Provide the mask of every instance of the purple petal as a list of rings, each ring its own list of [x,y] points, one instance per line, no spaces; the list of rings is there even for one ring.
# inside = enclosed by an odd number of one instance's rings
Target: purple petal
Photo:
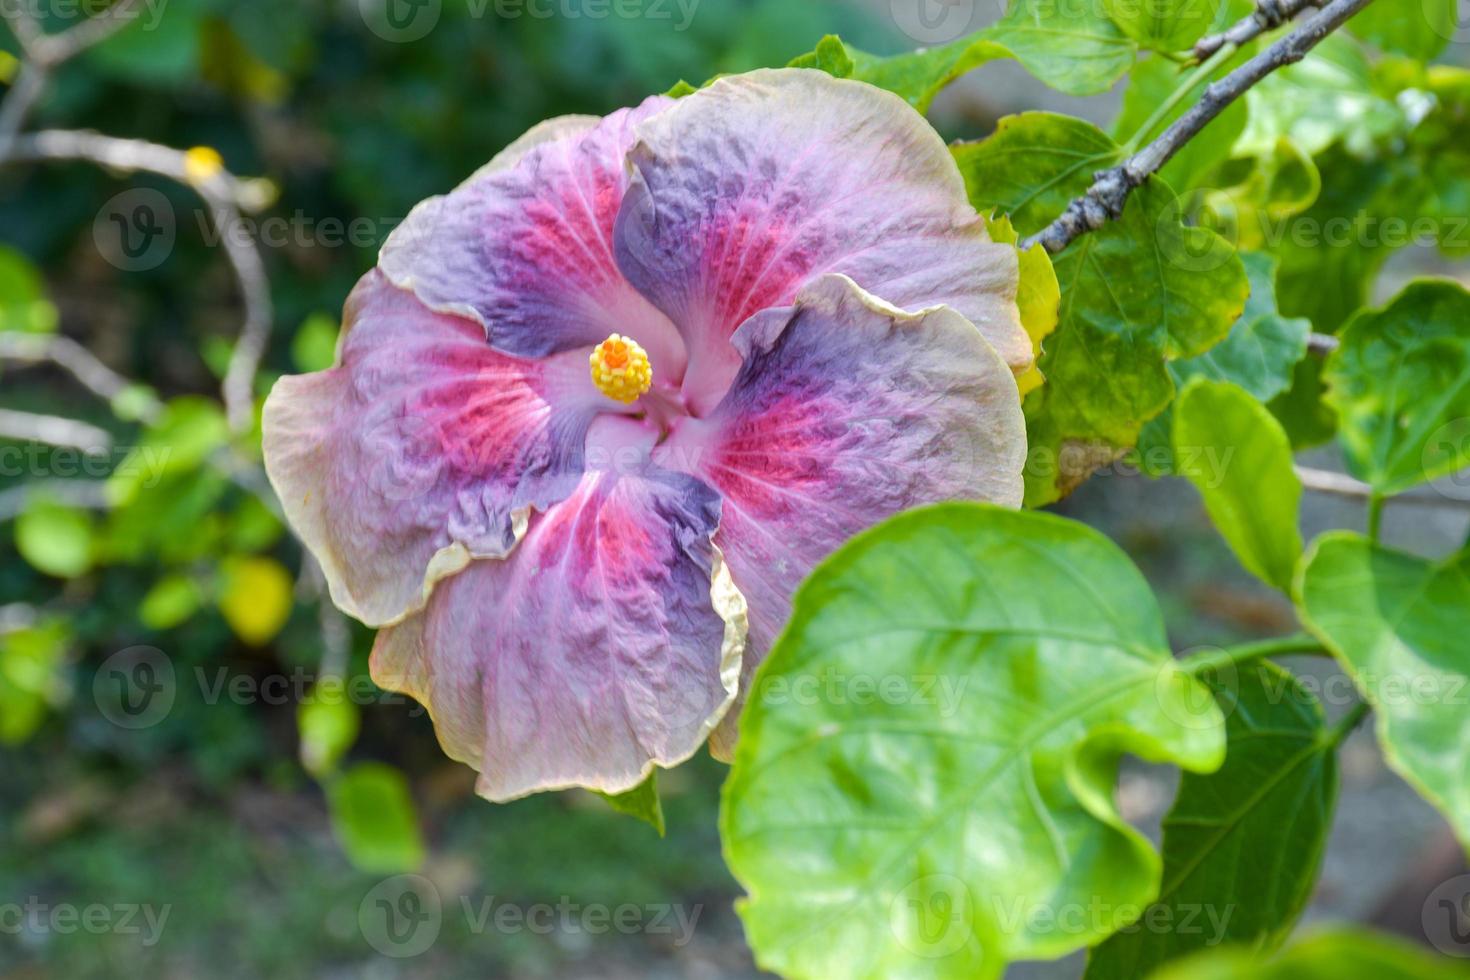
[[[732,340],[745,360],[727,396],[709,418],[684,425],[658,452],[659,463],[696,473],[721,492],[724,499],[722,524],[716,539],[749,606],[749,633],[741,692],[789,616],[792,593],[813,567],[851,536],[903,510],[952,499],[972,499],[1019,507],[1026,448],[1024,423],[1013,373],[966,319],[946,307],[909,315],[869,295],[844,276],[827,276],[804,289],[794,307],[763,312],[744,324]],[[731,710],[711,745],[724,758],[733,747],[738,712]]]
[[[375,272],[364,278],[348,301],[339,365],[323,373],[280,379],[267,401],[263,420],[266,467],[291,524],[322,565],[336,605],[370,625],[386,625],[421,605],[435,581],[464,567],[472,557],[502,557],[515,546],[531,508],[542,508],[569,495],[580,479],[585,433],[597,412],[618,408],[595,391],[586,378],[586,350],[532,362],[490,349],[478,323],[433,312]]]
[[[615,245],[618,263],[630,281],[682,329],[692,359],[684,387],[697,409],[713,406],[739,365],[728,339],[748,317],[764,309],[789,305],[803,284],[824,273],[844,273],[870,292],[908,311],[944,304],[970,319],[1018,372],[1030,364],[1033,352],[1016,310],[1017,262],[1013,248],[991,242],[982,220],[968,202],[961,174],[945,144],[920,115],[898,97],[862,83],[836,79],[817,71],[782,68],[725,78],[641,124],[629,158],[636,172],[617,223]]]
[[[715,492],[692,477],[655,470],[634,474],[591,470],[571,497],[535,518],[520,548],[506,561],[479,561],[437,589],[425,610],[380,634],[371,663],[378,685],[410,694],[429,708],[445,753],[480,770],[478,792],[498,802],[545,790],[581,786],[612,793],[631,790],[656,766],[674,766],[695,752],[734,700],[745,631],[745,608],[711,539],[719,522],[720,504]]]
[[[585,116],[554,120],[535,128],[449,195],[422,202],[390,237],[380,256],[379,267],[398,286],[411,290],[432,310],[468,316],[483,324],[493,347],[518,356],[536,357],[596,344],[615,332],[634,337],[651,354],[656,371],[674,379],[683,375],[684,348],[673,325],[627,283],[618,269],[611,250],[614,225],[628,181],[624,158],[636,123],[654,116],[672,101],[656,96],[635,109],[621,110],[589,127]]]

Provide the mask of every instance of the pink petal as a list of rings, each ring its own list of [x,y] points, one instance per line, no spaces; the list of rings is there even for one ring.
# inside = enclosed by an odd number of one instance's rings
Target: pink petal
[[[875,298],[843,276],[827,276],[804,288],[794,307],[763,312],[742,325],[732,341],[745,360],[728,394],[711,416],[683,427],[659,450],[660,463],[694,471],[724,496],[723,520],[716,539],[749,606],[750,633],[744,663],[743,697],[751,676],[789,616],[792,593],[813,567],[851,536],[905,509],[955,499],[985,500],[1012,507],[1020,506],[1026,446],[1024,422],[1012,372],[968,320],[946,307],[909,315]],[[732,711],[715,735],[711,747],[724,758],[733,747],[738,711]]]
[[[640,124],[630,158],[636,172],[616,226],[616,259],[629,280],[683,330],[692,362],[683,387],[698,411],[714,405],[740,362],[727,340],[748,317],[766,308],[789,305],[802,285],[822,273],[844,273],[872,294],[909,311],[945,304],[971,320],[1018,372],[1031,364],[1031,346],[1016,313],[1017,262],[1013,248],[993,243],[966,195],[962,178],[946,145],[921,116],[900,98],[871,86],[810,70],[781,69],[725,78]]]
[[[641,474],[590,470],[572,496],[536,518],[520,547],[507,561],[479,561],[437,589],[425,610],[378,635],[371,674],[380,686],[408,693],[429,707],[445,753],[480,770],[478,792],[498,802],[545,790],[581,786],[616,794],[637,786],[655,766],[676,766],[695,752],[734,700],[745,631],[745,608],[712,541],[721,506],[714,491],[689,476],[653,470]]]
[[[375,271],[364,278],[348,301],[339,365],[323,373],[281,379],[267,399],[263,423],[266,467],[291,524],[322,565],[336,605],[370,625],[386,625],[421,605],[437,580],[464,567],[471,558],[507,555],[524,529],[529,508],[543,508],[571,493],[580,478],[585,433],[597,412],[619,407],[597,393],[588,381],[585,349],[534,362],[491,350],[478,323],[432,312]]]
[[[449,195],[422,202],[388,240],[379,259],[379,267],[396,285],[413,291],[430,309],[469,317],[483,324],[493,347],[516,356],[537,357],[598,343],[615,332],[633,337],[650,352],[656,371],[667,378],[681,378],[685,359],[682,343],[673,325],[624,280],[612,255],[613,228],[628,183],[624,154],[633,141],[633,125],[662,111],[672,100],[656,96],[634,109],[621,110],[590,126],[586,117],[565,117],[536,127]]]

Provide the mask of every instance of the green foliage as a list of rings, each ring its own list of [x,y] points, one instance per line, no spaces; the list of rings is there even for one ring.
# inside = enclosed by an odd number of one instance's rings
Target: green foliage
[[[1139,2],[1135,0],[1104,0],[1102,5],[1110,19],[1142,48],[1158,51],[1177,51],[1190,47],[1203,35],[1220,26],[1222,8],[1227,7],[1221,0],[1169,0],[1165,2]]]
[[[377,763],[360,763],[332,778],[326,785],[332,826],[347,856],[358,869],[371,873],[394,874],[416,871],[423,863],[426,853],[416,810],[404,774],[393,767]]]
[[[1122,924],[1119,907],[1144,905],[1157,894],[1161,862],[1146,840],[1122,820],[1111,798],[1121,752],[1206,772],[1220,766],[1224,748],[1222,716],[1207,692],[1170,658],[1157,605],[1143,579],[1114,544],[1082,525],[1045,515],[1021,514],[981,505],[949,505],[913,512],[853,540],[823,565],[799,591],[792,620],[760,674],[742,720],[742,737],[723,802],[722,831],[728,862],[750,894],[740,912],[761,964],[796,977],[865,975],[998,976],[1010,960],[1055,957],[1096,942]],[[1080,922],[1046,917],[1038,911],[1083,907],[1106,894],[1109,910]],[[1066,584],[1040,592],[1030,585],[1045,579]],[[820,684],[828,685],[826,696],[802,697]]]
[[[665,818],[658,789],[656,769],[645,780],[632,790],[621,794],[598,793],[616,812],[630,816],[649,824],[663,838],[666,832]]]
[[[1306,357],[1311,324],[1303,318],[1286,319],[1277,312],[1274,291],[1275,261],[1264,253],[1241,253],[1241,258],[1248,276],[1250,292],[1245,308],[1226,338],[1204,354],[1171,362],[1167,368],[1178,390],[1194,378],[1232,383],[1265,403],[1291,388],[1295,367]],[[1174,412],[1172,406],[1145,425],[1138,438],[1137,457],[1142,470],[1153,475],[1173,474],[1175,465],[1172,441]]]
[[[1326,364],[1327,400],[1337,411],[1341,420],[1340,436],[1351,471],[1386,496],[1457,471],[1470,463],[1470,315],[1470,292],[1449,281],[1423,281],[1412,284],[1384,309],[1360,313],[1343,332],[1341,345]]]
[[[989,28],[946,44],[890,57],[879,57],[842,44],[839,38],[828,36],[813,53],[792,61],[794,66],[820,68],[843,77],[850,77],[892,91],[924,112],[938,93],[958,77],[992,60],[1014,58],[1041,82],[1070,95],[1090,95],[1105,92],[1127,72],[1137,54],[1137,45],[1095,4],[1073,5],[1050,0],[1013,0],[1005,16]],[[1188,0],[1192,3],[1206,3],[1210,0]]]
[[[18,745],[31,737],[42,723],[50,707],[63,701],[67,688],[61,671],[71,640],[70,630],[61,620],[51,620],[21,628],[0,632],[0,745]]]
[[[303,767],[320,780],[334,773],[343,757],[356,741],[360,732],[361,720],[358,706],[348,696],[341,679],[324,678],[313,690],[309,698],[302,703],[297,714],[300,748],[299,752]]]
[[[1265,582],[1289,593],[1303,546],[1298,524],[1302,486],[1294,471],[1291,447],[1287,436],[1267,410],[1246,391],[1231,384],[1198,379],[1183,389],[1175,407],[1173,438],[1178,471],[1197,487],[1214,523],[1245,567]]]
[[[1470,687],[1470,662],[1463,639],[1470,627],[1470,551],[1437,563],[1378,547],[1363,537],[1335,532],[1320,539],[1311,550],[1297,586],[1298,604],[1304,621],[1328,645],[1376,712],[1378,735],[1389,764],[1442,812],[1466,846],[1470,848],[1470,788],[1464,779],[1470,759],[1470,716],[1465,709],[1466,692]]]
[[[58,578],[76,578],[92,568],[94,550],[94,529],[90,515],[85,511],[45,499],[30,504],[15,522],[15,546],[23,558],[39,571]]]
[[[1163,822],[1163,882],[1157,901],[1133,924],[1090,951],[1085,980],[1127,980],[1148,976],[1161,964],[1198,949],[1230,942],[1268,951],[1283,940],[1306,905],[1331,825],[1337,789],[1336,738],[1325,726],[1321,706],[1293,675],[1269,663],[1221,674],[1211,685],[1227,719],[1226,765],[1211,774],[1185,773],[1174,805]]]
[[[27,333],[50,333],[55,331],[58,320],[57,310],[47,298],[40,273],[24,255],[12,248],[0,246],[0,331],[15,331]]]
[[[1443,960],[1438,960],[1406,942],[1356,931],[1322,932],[1304,939],[1279,956],[1264,961],[1243,950],[1227,948],[1204,953],[1154,974],[1151,980],[1450,980],[1466,977],[1466,971]]]

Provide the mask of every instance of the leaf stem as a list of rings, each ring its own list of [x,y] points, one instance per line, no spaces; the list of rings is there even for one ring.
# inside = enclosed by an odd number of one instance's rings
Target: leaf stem
[[[1290,636],[1240,645],[1191,657],[1181,664],[1181,669],[1194,676],[1225,666],[1239,666],[1270,657],[1297,654],[1328,655],[1329,651],[1313,636],[1303,633]]]
[[[1335,748],[1343,743],[1361,723],[1372,710],[1371,705],[1365,701],[1358,701],[1326,734],[1326,743]]]
[[[1369,496],[1367,508],[1367,535],[1374,544],[1378,544],[1381,536],[1382,520],[1386,498],[1382,494],[1375,492]]]
[[[1123,154],[1131,156],[1182,101],[1207,77],[1235,52],[1235,46],[1226,44],[1195,69],[1156,109],[1123,146]]]

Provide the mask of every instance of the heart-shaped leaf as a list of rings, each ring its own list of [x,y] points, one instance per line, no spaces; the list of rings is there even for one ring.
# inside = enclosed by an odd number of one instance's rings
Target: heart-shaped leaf
[[[1328,399],[1341,417],[1340,437],[1352,472],[1384,495],[1396,494],[1421,483],[1456,472],[1470,463],[1470,321],[1470,291],[1448,280],[1424,280],[1412,284],[1385,308],[1363,312],[1350,322],[1327,366]]]
[[[1378,547],[1359,535],[1335,532],[1318,540],[1305,565],[1298,586],[1298,602],[1304,621],[1338,657],[1366,700],[1374,705],[1378,736],[1389,764],[1444,814],[1463,842],[1470,846],[1470,743],[1470,658],[1464,639],[1470,632],[1470,552],[1463,552],[1439,564]]]
[[[1226,671],[1211,685],[1227,716],[1227,755],[1223,768],[1209,775],[1187,773],[1163,826],[1164,883],[1157,901],[1133,924],[1091,951],[1084,980],[1134,980],[1182,954],[1226,942],[1271,948],[1284,939],[1309,899],[1325,845],[1337,793],[1335,734],[1325,727],[1321,706],[1290,673],[1265,662],[1239,672]]]
[[[755,681],[721,811],[727,862],[749,893],[740,910],[761,965],[792,977],[999,977],[1009,960],[1057,957],[1101,940],[1156,895],[1160,856],[1118,813],[1112,794],[1122,752],[1207,772],[1222,762],[1225,723],[1208,690],[1172,660],[1155,598],[1135,567],[1103,536],[1074,521],[974,504],[953,504],[904,514],[849,543],[818,569],[798,593],[791,622]]]

